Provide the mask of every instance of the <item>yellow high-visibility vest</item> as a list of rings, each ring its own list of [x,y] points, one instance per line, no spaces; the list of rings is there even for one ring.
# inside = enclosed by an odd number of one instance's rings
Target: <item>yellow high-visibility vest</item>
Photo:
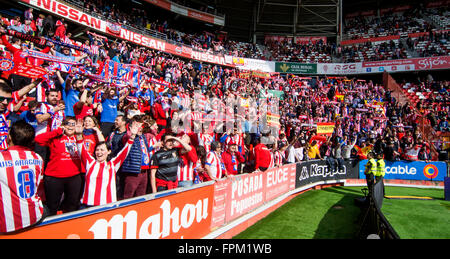
[[[377,172],[377,164],[376,160],[372,158],[373,159],[369,159],[368,164],[372,165],[371,166],[370,170],[369,170],[368,174],[372,174],[372,175],[376,176]]]
[[[384,177],[385,175],[385,161],[382,159],[378,159],[377,162],[377,171],[375,175],[376,176],[380,176]]]

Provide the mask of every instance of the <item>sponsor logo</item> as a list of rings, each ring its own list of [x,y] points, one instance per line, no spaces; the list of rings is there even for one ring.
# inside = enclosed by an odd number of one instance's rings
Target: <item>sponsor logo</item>
[[[431,179],[435,178],[438,174],[439,172],[438,168],[434,165],[433,164],[429,164],[424,167],[423,172],[424,176],[430,179]]]
[[[385,172],[387,174],[391,174],[396,175],[394,174],[403,175],[405,174],[410,175],[416,175],[417,171],[415,167],[411,167],[411,168],[407,166],[403,166],[397,165],[399,166],[388,167],[387,165]]]
[[[355,70],[356,68],[356,64],[351,64],[347,65],[335,65],[335,69],[336,71],[340,71]]]
[[[448,61],[440,57],[436,57],[438,58],[428,58],[422,59],[418,61],[419,67],[417,68],[422,69],[430,69],[438,67],[443,67],[443,65],[447,65],[448,63]],[[444,66],[447,67],[449,66]]]
[[[171,208],[170,200],[165,200],[160,207],[160,212],[146,218],[143,222],[138,225],[138,212],[134,210],[129,211],[125,216],[118,214],[113,216],[109,221],[105,219],[98,219],[88,231],[94,233],[94,239],[104,239],[108,238],[115,239],[123,239],[121,238],[133,239],[137,238],[144,239],[151,239],[164,238],[176,233],[183,229],[187,229],[197,222],[198,223],[208,218],[208,197],[202,200],[198,200],[195,204],[186,203],[182,209],[177,207]]]

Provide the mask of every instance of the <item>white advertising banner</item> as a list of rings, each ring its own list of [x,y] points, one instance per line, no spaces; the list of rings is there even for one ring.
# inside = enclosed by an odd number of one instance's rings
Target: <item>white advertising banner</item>
[[[318,63],[317,66],[317,74],[333,75],[337,75],[354,74],[362,73],[362,63]]]
[[[66,19],[80,24],[102,32],[106,32],[107,22],[99,19],[83,12],[70,6],[70,5],[53,0],[22,0],[22,1],[40,9],[44,10],[57,15]]]

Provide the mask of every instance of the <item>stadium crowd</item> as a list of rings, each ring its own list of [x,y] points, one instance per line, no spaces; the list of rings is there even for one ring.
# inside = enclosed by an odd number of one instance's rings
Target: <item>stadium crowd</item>
[[[270,78],[244,75],[241,70],[195,62],[91,33],[81,49],[75,47],[66,23],[48,16],[35,16],[28,9],[23,16],[10,20],[3,18],[0,31],[2,43],[6,47],[1,56],[12,60],[15,65],[26,64],[45,69],[45,74],[37,78],[2,71],[0,83],[0,125],[10,133],[1,138],[4,160],[14,152],[25,151],[27,159],[32,154],[43,175],[43,184],[38,192],[52,216],[60,211],[67,212],[179,187],[188,187],[200,182],[265,170],[285,164],[315,159],[325,159],[332,170],[342,170],[342,161],[350,159],[365,159],[370,151],[384,154],[385,160],[432,160],[430,143],[425,143],[417,126],[417,113],[408,105],[403,106],[379,83],[342,77],[316,77],[306,78],[289,75],[272,74]],[[136,82],[107,81],[103,75],[112,61],[119,64],[131,64],[143,74]],[[443,130],[448,131],[448,82],[442,82],[439,86],[440,98],[444,98],[438,125]],[[335,123],[333,133],[326,136],[317,134],[318,123]],[[40,46],[27,36],[44,36],[51,39],[46,46]],[[54,65],[61,61],[78,64],[73,66]],[[268,118],[271,113],[280,116],[274,121]]]

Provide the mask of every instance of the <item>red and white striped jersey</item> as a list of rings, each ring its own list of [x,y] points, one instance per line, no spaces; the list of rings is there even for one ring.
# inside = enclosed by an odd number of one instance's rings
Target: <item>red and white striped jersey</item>
[[[198,160],[196,152],[194,147],[191,145],[192,149],[191,151],[184,154],[180,154],[181,162],[178,167],[178,173],[177,171],[178,177],[178,181],[193,181],[194,179],[194,169],[196,166],[197,160]]]
[[[113,158],[109,161],[99,162],[87,151],[83,142],[77,142],[78,146],[78,150],[81,150],[81,154],[82,165],[85,166],[86,172],[86,180],[82,200],[81,200],[83,204],[94,206],[106,204],[117,201],[116,188],[116,174],[123,162],[130,152],[133,141],[129,140],[128,141],[122,150]]]
[[[191,122],[196,121],[202,121],[204,114],[204,113],[196,111],[192,112],[191,112],[189,116],[189,119]]]
[[[203,146],[208,154],[209,151],[210,153],[211,144],[214,140],[214,135],[212,134],[202,133],[198,133],[198,135],[199,145]]]
[[[90,51],[92,54],[92,55],[96,56],[94,55],[99,55],[99,46],[94,44],[93,43],[90,47]]]
[[[18,146],[14,146],[0,153],[0,232],[3,233],[22,229],[36,223],[42,218],[43,210],[43,205],[39,196],[37,195],[38,187],[43,178],[43,160],[39,155],[32,151],[23,147]]]
[[[274,166],[279,166],[283,165],[284,153],[278,150],[273,153]]]
[[[189,94],[183,93],[179,93],[178,95],[180,99],[180,105],[184,106],[183,107],[183,109],[189,109],[191,105],[190,98]]]
[[[208,153],[207,154],[205,165],[209,165],[210,169],[212,172],[212,176],[218,179],[222,178],[226,170],[222,159],[221,155],[213,151],[212,151]]]
[[[12,121],[8,120],[9,116],[14,109],[14,106],[19,102],[20,98],[18,94],[18,91],[12,93],[12,95],[13,101],[8,105],[6,110],[5,111],[5,112],[0,114],[0,151],[6,150],[8,148],[7,137],[9,130],[10,125],[11,127],[11,122]]]
[[[274,155],[271,151],[270,153],[270,163],[268,168],[272,168],[276,166],[275,164]]]
[[[52,122],[52,118],[49,118],[48,120],[41,122],[43,123],[38,123],[37,127],[36,128],[36,136],[41,135],[39,134],[45,133],[51,131]],[[53,106],[47,103],[42,103],[38,109],[36,111],[36,115],[41,115],[46,113],[50,113],[53,114],[54,108]]]

